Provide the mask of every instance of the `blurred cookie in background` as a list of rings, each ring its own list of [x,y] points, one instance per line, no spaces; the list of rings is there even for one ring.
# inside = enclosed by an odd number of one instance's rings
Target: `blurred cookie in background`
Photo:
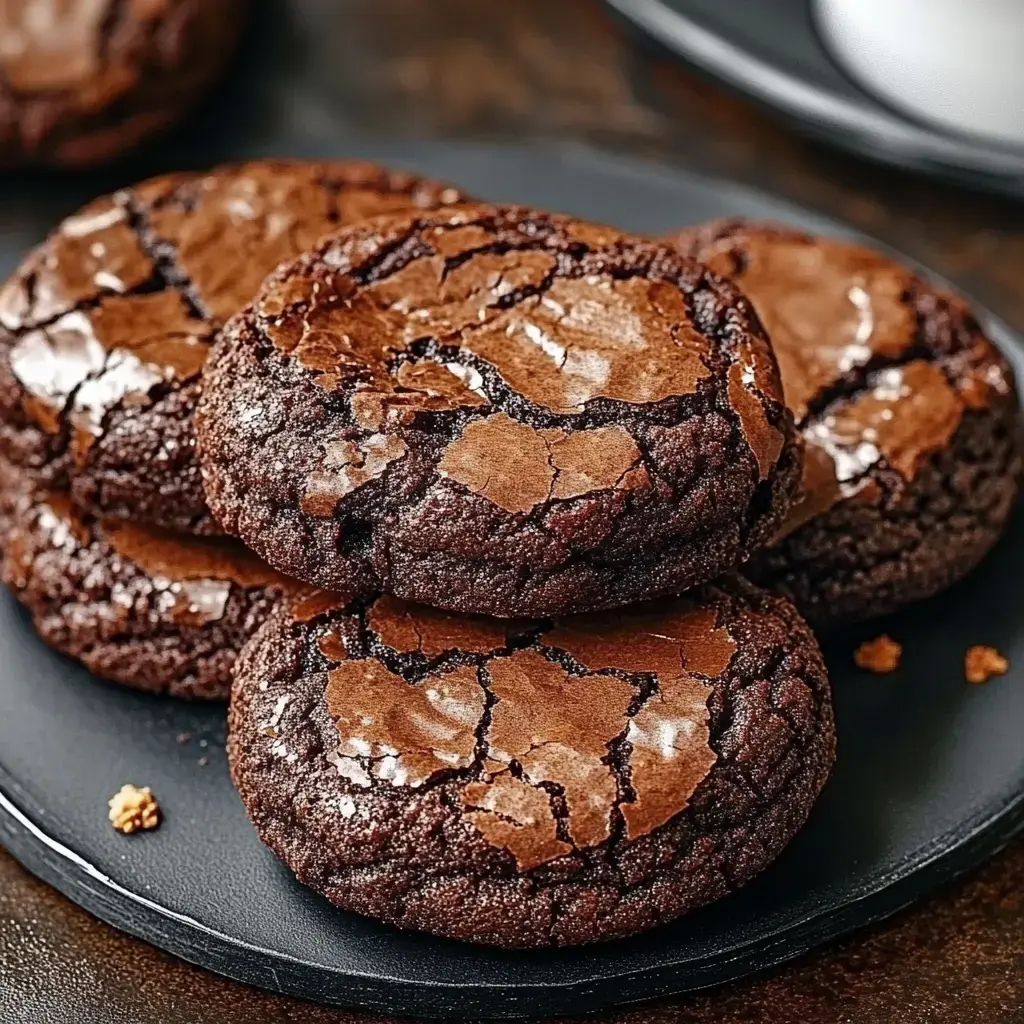
[[[243,0],[0,0],[0,166],[90,167],[110,161],[181,118],[207,91],[234,51],[248,4]]]

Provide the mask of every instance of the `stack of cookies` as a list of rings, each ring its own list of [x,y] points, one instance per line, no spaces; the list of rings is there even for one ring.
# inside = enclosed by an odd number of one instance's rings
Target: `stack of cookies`
[[[772,861],[804,823],[833,763],[835,742],[828,678],[812,628],[877,615],[939,591],[971,569],[999,535],[1015,498],[1021,462],[1011,371],[961,303],[875,253],[769,226],[722,222],[656,242],[547,212],[474,203],[452,188],[361,164],[262,163],[157,179],[97,201],[63,223],[0,292],[0,453],[4,458],[5,575],[45,640],[111,681],[181,697],[230,698],[228,753],[235,785],[262,840],[307,884],[339,906],[400,926],[474,942],[522,947],[577,944],[638,933],[732,892]]]

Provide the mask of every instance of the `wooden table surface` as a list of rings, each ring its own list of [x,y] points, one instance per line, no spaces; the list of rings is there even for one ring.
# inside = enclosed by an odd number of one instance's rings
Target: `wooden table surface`
[[[306,30],[303,44],[332,53],[330,79],[322,83],[346,131],[372,135],[520,140],[574,140],[737,179],[852,222],[948,275],[1016,326],[1024,330],[1024,206],[886,170],[801,140],[744,102],[724,95],[625,30],[593,0],[291,0],[290,17]],[[653,1005],[604,1019],[633,1024],[1020,1024],[1024,1016],[1024,850],[1021,839],[972,877],[881,927],[774,973],[691,998]],[[369,1024],[372,1018],[326,1010],[237,986],[115,933],[33,879],[0,851],[0,1020],[8,1024],[284,1024]]]

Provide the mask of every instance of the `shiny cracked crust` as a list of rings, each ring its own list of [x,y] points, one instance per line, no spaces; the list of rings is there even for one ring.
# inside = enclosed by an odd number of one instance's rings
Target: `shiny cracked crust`
[[[268,279],[256,301],[223,330],[206,369],[197,427],[207,498],[224,525],[281,570],[319,586],[342,589],[369,585],[435,606],[502,616],[555,614],[617,605],[701,583],[742,561],[777,529],[789,506],[797,462],[772,356],[748,307],[729,285],[664,247],[566,218],[517,208],[481,207],[376,221],[340,232]]]
[[[834,755],[833,718],[824,665],[811,631],[788,603],[737,579],[701,588],[686,599],[604,616],[533,622],[460,618],[388,597],[354,602],[324,593],[279,608],[239,659],[229,718],[229,758],[235,783],[261,838],[304,882],[340,906],[401,926],[474,942],[516,947],[576,944],[623,936],[663,923],[737,889],[773,859],[802,825],[830,770]]]
[[[751,561],[746,571],[756,580],[791,597],[816,626],[881,615],[945,589],[972,569],[999,537],[1015,502],[1021,470],[1021,432],[1012,369],[983,333],[964,302],[873,251],[804,234],[779,226],[725,220],[683,233],[677,240],[683,252],[734,278],[756,307],[776,349],[786,395],[805,445],[803,496],[774,544]]]
[[[3,580],[29,610],[38,633],[51,646],[77,660],[100,677],[137,689],[193,699],[227,699],[236,653],[262,623],[282,596],[296,593],[300,586],[278,574],[232,539],[191,537],[117,521],[102,523],[72,508],[66,495],[32,496],[24,485],[10,517],[3,557]]]
[[[442,186],[361,163],[294,163],[252,163],[154,179],[98,200],[63,222],[0,292],[0,451],[16,464],[34,471],[46,487],[70,488],[76,503],[98,515],[123,517],[197,534],[220,532],[206,506],[194,453],[192,416],[197,399],[200,371],[215,330],[254,296],[264,276],[280,262],[313,245],[324,232],[373,214],[456,201],[459,194]]]
[[[248,4],[241,0],[0,0],[0,166],[40,165],[81,166],[105,163],[178,119],[202,96],[233,52]]]

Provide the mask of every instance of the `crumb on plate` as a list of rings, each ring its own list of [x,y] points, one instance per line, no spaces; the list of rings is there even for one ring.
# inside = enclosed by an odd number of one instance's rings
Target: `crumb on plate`
[[[127,783],[109,802],[109,820],[116,830],[125,834],[155,829],[161,822],[160,808],[149,787],[140,788]]]
[[[983,684],[994,676],[1005,674],[1009,666],[1007,659],[1000,654],[995,648],[983,645],[974,645],[969,647],[965,655],[964,666],[965,677],[968,683],[974,685]]]
[[[888,635],[884,634],[864,642],[854,651],[854,662],[859,668],[876,673],[883,674],[893,672],[898,668],[902,652],[902,646]]]

